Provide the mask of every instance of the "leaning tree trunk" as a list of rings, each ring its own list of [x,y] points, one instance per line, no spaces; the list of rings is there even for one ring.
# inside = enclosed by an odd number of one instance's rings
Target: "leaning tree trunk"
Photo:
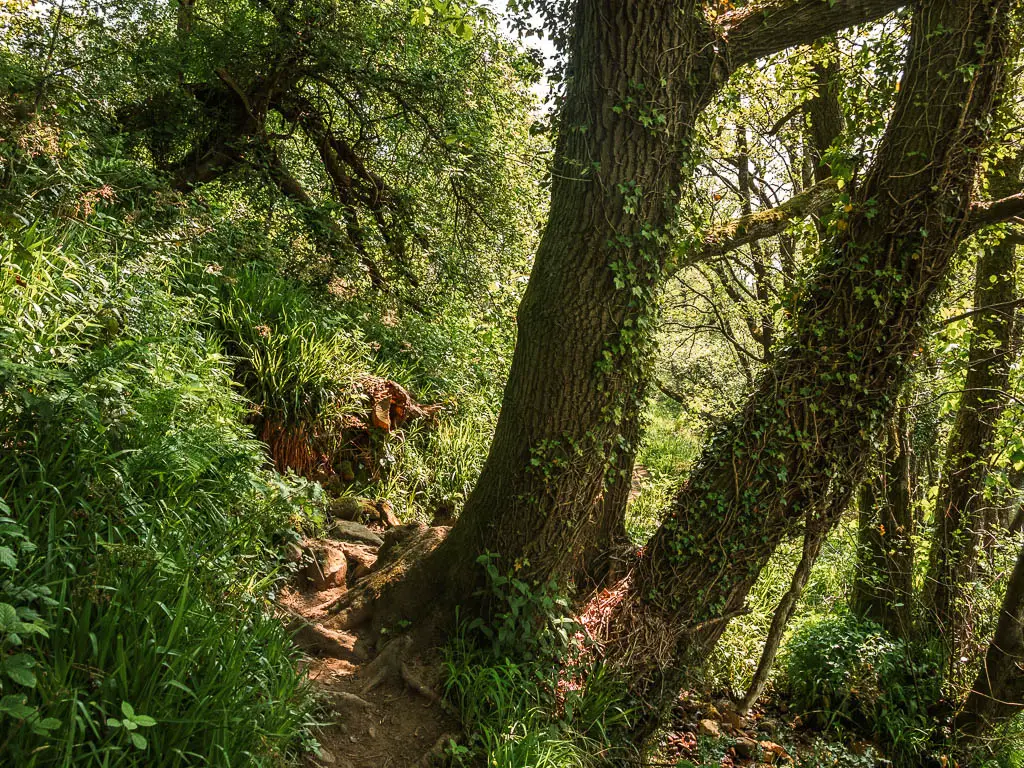
[[[1024,549],[1022,549],[1007,587],[995,632],[985,657],[982,667],[961,711],[954,720],[953,733],[966,764],[981,764],[990,754],[990,746],[998,728],[1007,723],[1024,709]]]
[[[863,484],[859,493],[858,548],[851,604],[852,612],[858,616],[876,622],[894,636],[909,639],[912,631],[913,581],[914,548],[912,539],[914,527],[910,435],[907,406],[903,405],[889,426],[886,443],[879,466]]]
[[[1004,78],[1010,0],[941,0],[917,3],[903,82],[890,123],[863,184],[854,194],[850,213],[796,309],[793,331],[779,347],[775,364],[762,376],[746,407],[706,446],[686,485],[680,490],[632,578],[630,587],[607,626],[606,653],[629,670],[636,701],[649,708],[636,727],[638,739],[652,735],[690,670],[702,663],[733,616],[743,611],[747,594],[775,549],[809,510],[833,508],[862,479],[872,440],[892,410],[959,241],[963,238],[985,126]]]
[[[925,595],[925,627],[928,634],[942,640],[951,660],[958,659],[969,642],[969,607],[964,604],[964,591],[975,574],[981,537],[989,502],[985,495],[986,478],[995,447],[996,426],[1009,401],[1007,387],[1012,359],[1012,332],[1015,296],[1015,244],[1006,239],[984,250],[978,258],[975,279],[975,306],[964,391],[948,443],[935,511],[935,531],[930,554],[928,578]],[[1002,162],[991,175],[990,186],[995,195],[1011,194],[1019,189],[1020,159]]]

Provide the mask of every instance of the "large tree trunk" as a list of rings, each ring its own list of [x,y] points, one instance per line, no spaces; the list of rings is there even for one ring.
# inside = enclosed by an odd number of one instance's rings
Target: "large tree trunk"
[[[685,150],[695,116],[718,86],[711,62],[691,56],[700,24],[694,3],[668,3],[661,0],[583,2],[577,5],[566,96],[560,120],[549,217],[519,313],[517,343],[494,440],[477,484],[439,557],[450,558],[448,579],[460,596],[476,578],[475,555],[495,551],[527,580],[545,581],[573,576],[588,549],[620,528],[627,495],[618,492],[628,480],[638,435],[643,383],[650,353],[656,293],[667,254],[668,226],[674,219]]]
[[[873,438],[892,411],[957,245],[964,233],[983,131],[1004,77],[1010,0],[944,0],[917,4],[905,73],[890,124],[863,185],[854,193],[852,210],[798,305],[792,333],[779,347],[775,364],[762,376],[746,407],[708,445],[652,541],[608,627],[607,653],[629,668],[637,701],[651,708],[637,728],[640,739],[650,736],[690,670],[702,663],[732,616],[743,610],[746,596],[777,545],[810,510],[833,508],[862,479]]]
[[[969,642],[969,612],[963,602],[964,591],[975,573],[986,514],[992,502],[985,495],[986,476],[993,457],[996,426],[1009,401],[1007,387],[1012,359],[1012,332],[1015,297],[1015,245],[1007,238],[998,244],[985,249],[977,260],[975,280],[975,314],[971,317],[972,329],[965,386],[947,448],[935,512],[935,531],[930,554],[925,610],[926,633],[942,639],[952,659],[958,659]],[[991,176],[990,187],[999,197],[1019,189],[1020,159],[1004,161]]]
[[[908,410],[904,404],[889,426],[886,443],[879,466],[861,486],[859,497],[858,550],[851,606],[854,614],[878,623],[894,636],[908,639],[912,633],[913,579],[914,548],[912,538],[914,528],[910,437]]]
[[[989,746],[996,730],[1018,714],[1024,707],[1024,551],[1022,549],[1007,587],[995,632],[985,657],[983,665],[961,711],[954,721],[954,734],[966,764],[981,764],[990,754]]]
[[[739,9],[709,23],[695,0],[582,0],[576,5],[566,88],[555,156],[550,213],[518,316],[518,339],[492,446],[474,491],[446,541],[381,602],[378,621],[397,614],[415,618],[472,598],[484,573],[476,561],[481,552],[494,552],[526,582],[567,581],[578,572],[585,554],[620,530],[627,496],[609,477],[632,466],[646,367],[650,351],[655,300],[670,245],[668,227],[675,219],[680,179],[695,118],[735,68],[772,52],[878,17],[899,6],[898,0],[839,0],[826,6],[818,0],[787,0],[755,10]],[[428,587],[432,600],[421,599]]]

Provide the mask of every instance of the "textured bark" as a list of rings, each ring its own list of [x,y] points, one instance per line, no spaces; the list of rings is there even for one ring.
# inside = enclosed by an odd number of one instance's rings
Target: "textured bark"
[[[886,445],[879,466],[860,488],[859,499],[858,551],[851,605],[854,614],[877,623],[894,636],[910,639],[912,628],[914,546],[912,538],[914,529],[910,434],[907,409],[904,405],[889,426]]]
[[[402,587],[392,591],[391,604],[414,607],[414,616],[444,610],[445,603],[466,602],[476,590],[482,573],[476,561],[480,552],[496,552],[527,581],[571,578],[610,509],[604,506],[608,472],[623,465],[622,452],[635,452],[635,441],[623,446],[621,429],[638,417],[654,299],[667,256],[666,224],[673,218],[687,139],[692,135],[695,118],[735,67],[785,48],[885,14],[901,4],[890,0],[841,0],[833,4],[788,1],[726,14],[710,25],[694,2],[658,0],[582,0],[576,5],[566,88],[555,155],[550,212],[518,316],[518,339],[494,439],[478,483],[450,536],[409,580],[427,579],[439,585],[442,599],[427,607],[401,597]],[[393,612],[386,599],[380,611]]]
[[[1007,586],[996,629],[986,654],[983,665],[961,711],[955,719],[953,730],[966,764],[981,764],[990,754],[989,747],[998,728],[1007,723],[1024,709],[1024,550],[1022,550]]]
[[[832,59],[827,64],[815,63],[813,70],[816,87],[816,92],[807,105],[811,138],[811,144],[814,153],[812,166],[815,182],[819,184],[832,177],[832,170],[826,159],[827,152],[843,132],[845,123],[839,99],[841,83],[838,61]]]
[[[1015,245],[1004,239],[1000,244],[985,249],[978,259],[975,276],[975,308],[992,308],[971,315],[972,329],[964,391],[948,443],[935,511],[935,531],[929,559],[929,575],[925,596],[925,628],[927,633],[942,639],[952,659],[958,659],[969,640],[969,606],[963,605],[964,591],[975,573],[984,523],[991,503],[985,496],[986,479],[995,448],[996,426],[1009,401],[1007,389],[1012,358],[1011,341],[1015,299]],[[1020,162],[1016,160],[1001,166],[992,176],[990,187],[998,194],[1019,184]]]
[[[732,616],[743,610],[747,594],[777,546],[810,510],[825,510],[841,501],[862,478],[872,439],[892,411],[913,354],[919,348],[935,295],[943,285],[956,247],[964,235],[984,126],[1004,79],[1009,0],[946,1],[917,3],[904,77],[891,121],[862,186],[855,190],[845,232],[823,255],[823,261],[796,309],[793,332],[780,344],[775,364],[763,375],[747,405],[708,445],[650,544],[608,629],[607,652],[630,668],[636,700],[652,708],[636,729],[641,740],[653,733],[666,706],[674,699],[689,670],[702,663]]]
[[[566,99],[560,121],[550,214],[518,316],[518,339],[496,432],[486,464],[442,555],[491,551],[522,565],[523,575],[544,581],[572,576],[598,532],[597,520],[605,516],[606,482],[616,469],[631,469],[635,441],[627,441],[643,401],[641,390],[652,322],[653,297],[666,256],[664,229],[674,216],[685,142],[692,130],[694,115],[715,91],[718,75],[708,61],[691,58],[702,23],[692,4],[606,1],[579,3],[576,14]],[[606,519],[621,518],[624,506]]]

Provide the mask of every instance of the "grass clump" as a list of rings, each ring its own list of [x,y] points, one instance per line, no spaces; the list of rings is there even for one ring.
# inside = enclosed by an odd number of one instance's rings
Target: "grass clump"
[[[498,606],[491,623],[465,622],[445,651],[445,696],[456,709],[470,738],[465,745],[452,746],[453,763],[466,766],[482,764],[499,768],[586,768],[606,764],[626,749],[615,737],[628,727],[632,712],[624,697],[624,686],[588,652],[581,629],[567,616],[567,603],[551,588],[534,589],[511,574],[500,573],[491,557],[483,556],[480,561],[487,572],[488,598]]]

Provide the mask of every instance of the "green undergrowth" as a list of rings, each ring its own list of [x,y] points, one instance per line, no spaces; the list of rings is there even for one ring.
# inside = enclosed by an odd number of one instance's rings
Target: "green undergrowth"
[[[928,709],[941,697],[941,677],[937,654],[927,647],[917,646],[889,636],[880,626],[846,615],[806,622],[797,629],[788,645],[785,663],[788,685],[794,707],[812,722],[827,731],[846,730],[875,739],[898,765],[916,765],[932,740],[934,725]]]
[[[581,628],[567,616],[568,603],[552,588],[532,588],[512,574],[500,573],[492,558],[484,556],[480,562],[487,571],[488,596],[495,606],[492,623],[464,622],[444,652],[445,696],[459,714],[468,739],[449,748],[452,766],[485,766],[496,768],[588,768],[607,764],[625,756],[627,748],[614,735],[627,729],[632,713],[623,697],[624,685],[591,657]]]
[[[60,217],[8,220],[0,238],[0,663],[0,765],[39,766],[285,765],[302,753],[315,708],[309,687],[297,670],[298,655],[279,622],[269,616],[270,599],[292,565],[281,559],[288,543],[321,525],[326,499],[320,485],[270,468],[267,445],[256,439],[260,418],[273,417],[329,440],[341,417],[367,413],[359,382],[367,375],[394,378],[422,402],[443,405],[439,418],[387,434],[372,434],[368,454],[377,464],[340,491],[388,500],[405,520],[456,512],[479,471],[493,427],[511,339],[495,331],[497,320],[450,312],[435,323],[394,315],[364,298],[336,296],[288,277],[269,240],[262,260],[254,260],[238,226],[214,218],[205,233],[181,237],[174,217],[125,225],[135,208],[99,202],[89,221]]]
[[[129,259],[107,252],[75,226],[43,233],[32,227],[0,243],[0,423],[3,590],[0,606],[6,667],[18,659],[0,683],[0,763],[22,766],[278,765],[300,749],[312,711],[311,693],[296,668],[297,655],[281,625],[266,613],[267,596],[283,570],[278,553],[313,509],[315,489],[266,471],[263,451],[244,423],[245,405],[232,382],[230,365],[199,312],[203,302],[170,291],[167,266],[158,256]]]

